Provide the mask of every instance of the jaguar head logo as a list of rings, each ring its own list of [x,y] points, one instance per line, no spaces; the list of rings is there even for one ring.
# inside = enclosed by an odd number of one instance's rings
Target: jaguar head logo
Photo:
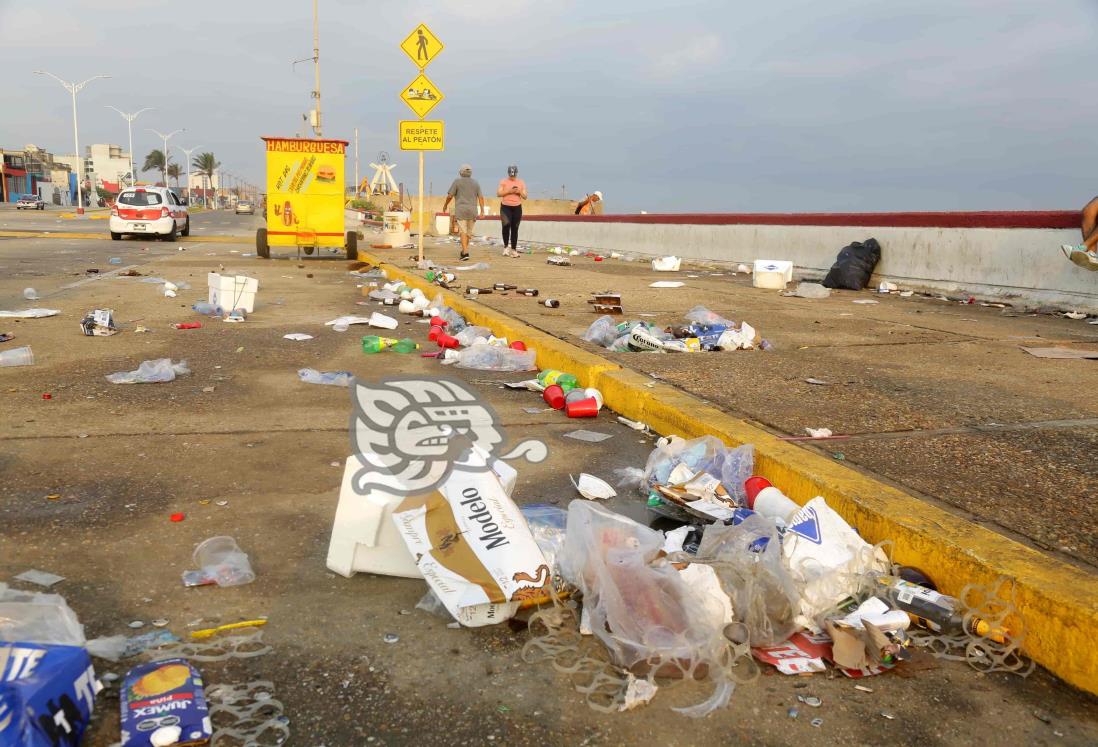
[[[375,383],[356,382],[352,392],[354,408],[351,425],[352,447],[361,467],[354,476],[354,488],[362,495],[376,489],[400,495],[423,494],[440,486],[454,469],[474,471],[491,469],[493,460],[523,458],[534,463],[543,461],[549,453],[545,444],[536,440],[523,441],[508,453],[500,454],[507,441],[495,410],[481,400],[458,379],[388,378]],[[466,463],[465,456],[474,447],[488,458]]]

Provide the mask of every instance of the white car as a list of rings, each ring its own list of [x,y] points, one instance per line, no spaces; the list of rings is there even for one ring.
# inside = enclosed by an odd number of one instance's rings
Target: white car
[[[110,213],[109,226],[112,240],[119,240],[125,234],[152,236],[158,236],[166,240],[174,240],[177,235],[188,236],[190,232],[189,214],[187,208],[172,191],[163,187],[136,187],[123,189]]]

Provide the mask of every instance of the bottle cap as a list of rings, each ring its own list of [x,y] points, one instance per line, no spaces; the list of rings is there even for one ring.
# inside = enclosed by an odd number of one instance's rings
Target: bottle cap
[[[754,504],[756,496],[764,489],[774,486],[766,479],[759,476],[752,476],[745,481],[744,485],[746,493],[748,508],[754,510]]]
[[[520,351],[526,351],[527,348],[524,342],[520,341],[514,341],[508,346],[512,349]]]

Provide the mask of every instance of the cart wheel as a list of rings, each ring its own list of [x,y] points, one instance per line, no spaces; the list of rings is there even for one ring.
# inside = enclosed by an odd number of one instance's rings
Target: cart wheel
[[[353,261],[358,259],[357,246],[358,237],[357,232],[351,231],[346,233],[346,258]]]
[[[268,232],[266,228],[257,229],[256,236],[256,252],[258,257],[266,259],[270,259],[270,248],[268,242]]]
[[[302,246],[302,251],[307,255],[312,255],[314,251],[314,247],[312,246]]]

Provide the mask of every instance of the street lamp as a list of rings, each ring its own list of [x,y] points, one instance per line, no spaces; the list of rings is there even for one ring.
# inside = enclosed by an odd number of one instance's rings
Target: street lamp
[[[185,128],[181,128],[173,131],[171,133],[165,134],[151,128],[145,128],[149,131],[154,133],[163,140],[163,148],[162,152],[164,160],[164,187],[167,188],[167,177],[166,172],[168,164],[168,150],[167,143],[170,138],[175,135],[185,131]]]
[[[120,114],[127,121],[128,125],[130,174],[131,180],[131,187],[135,186],[136,179],[133,162],[132,122],[142,113],[154,109],[153,107],[144,108],[132,114],[124,112],[110,105],[106,105],[106,108],[110,108]]]
[[[77,214],[84,215],[82,181],[84,177],[78,142],[78,129],[76,99],[76,94],[81,91],[90,81],[101,78],[110,78],[110,75],[96,75],[78,84],[65,81],[59,77],[47,71],[35,70],[35,74],[47,75],[58,81],[71,94],[74,125],[74,147],[78,173],[77,177],[78,197]]]
[[[190,149],[187,149],[177,146],[178,149],[185,153],[187,168],[187,187],[188,207],[191,203],[193,198],[193,193],[190,187],[191,183],[190,171],[191,165],[191,153],[202,146],[196,146]]]

